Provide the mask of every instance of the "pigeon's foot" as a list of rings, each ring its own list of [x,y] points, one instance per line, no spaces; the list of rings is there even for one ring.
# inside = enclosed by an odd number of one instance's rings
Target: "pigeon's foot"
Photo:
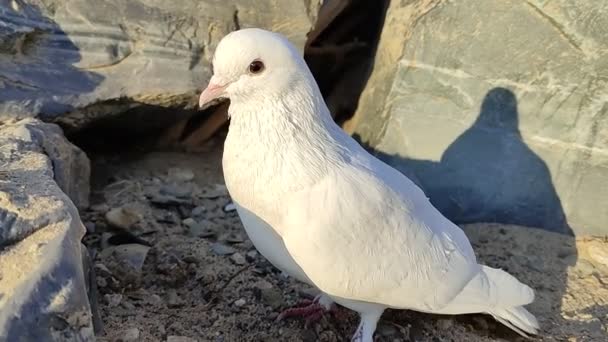
[[[314,300],[305,300],[293,307],[285,310],[276,318],[277,322],[291,317],[305,317],[305,328],[320,320],[324,314],[328,312],[335,316],[339,316],[339,312],[336,306],[330,298],[323,294],[315,296]]]
[[[323,306],[319,304],[309,300],[300,303],[294,307],[283,310],[277,318],[277,322],[291,317],[305,317],[305,326],[307,327],[311,324],[317,321],[322,317],[326,310]]]

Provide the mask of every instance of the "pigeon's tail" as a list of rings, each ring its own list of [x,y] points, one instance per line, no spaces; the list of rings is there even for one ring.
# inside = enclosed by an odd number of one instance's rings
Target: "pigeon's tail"
[[[500,322],[523,336],[536,335],[539,329],[539,325],[535,317],[522,306],[534,302],[534,291],[528,286],[520,282],[514,277],[508,273],[499,269],[483,266],[483,273],[485,273],[491,286],[495,289],[497,297],[495,307],[487,311],[491,315]]]
[[[467,284],[460,294],[455,297],[450,304],[440,311],[449,314],[480,313],[487,313],[491,315],[497,320],[523,336],[535,335],[540,328],[535,317],[522,306],[534,302],[534,291],[526,285],[520,282],[507,272],[481,265],[482,270]]]
[[[496,310],[490,313],[495,319],[524,337],[537,334],[539,327],[538,323],[535,317],[522,306],[512,308]]]

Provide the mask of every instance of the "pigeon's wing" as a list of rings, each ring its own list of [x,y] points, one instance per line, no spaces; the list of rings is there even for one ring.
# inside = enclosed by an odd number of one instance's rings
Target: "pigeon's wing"
[[[422,191],[406,177],[379,161],[372,167],[355,167],[351,165],[337,167],[313,187],[290,195],[285,203],[286,211],[282,225],[284,241],[289,252],[311,280],[319,289],[330,295],[348,299],[378,303],[397,308],[413,308],[432,311],[440,309],[459,293],[480,268],[467,238],[461,229],[442,216],[430,203]]]

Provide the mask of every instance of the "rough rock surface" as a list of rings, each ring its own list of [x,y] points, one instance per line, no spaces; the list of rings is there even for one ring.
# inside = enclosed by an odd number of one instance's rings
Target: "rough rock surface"
[[[93,339],[92,320],[83,265],[86,255],[80,241],[84,234],[85,229],[79,217],[76,206],[87,207],[89,188],[89,162],[85,154],[65,140],[59,128],[53,124],[46,124],[34,119],[25,119],[17,122],[0,125],[0,340],[13,341],[84,341]]]
[[[204,0],[187,0],[176,2],[156,0],[106,0],[102,1],[80,0],[0,0],[0,112],[0,116],[23,117],[37,114],[45,120],[57,120],[68,128],[78,128],[98,118],[127,111],[140,104],[167,106],[195,106],[196,92],[204,86],[210,74],[210,55],[221,38],[230,31],[240,28],[256,26],[282,32],[300,46],[304,46],[306,35],[314,22],[319,2],[302,0],[281,1],[269,0],[258,1],[236,0],[226,1]],[[105,106],[88,106],[101,102]]]
[[[346,127],[377,152],[384,160],[416,178],[436,206],[451,218],[459,222],[490,221],[540,227],[557,232],[583,234],[607,234],[608,227],[608,97],[608,7],[601,1],[527,1],[477,0],[469,2],[425,0],[421,1],[392,1],[388,11],[372,74],[360,101],[357,113]]]

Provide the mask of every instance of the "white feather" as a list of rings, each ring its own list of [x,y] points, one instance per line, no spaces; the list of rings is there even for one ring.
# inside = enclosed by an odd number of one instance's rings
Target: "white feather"
[[[245,227],[254,244],[271,263],[300,280],[315,286],[337,302],[359,312],[362,318],[357,334],[362,341],[368,341],[384,308],[410,309],[441,314],[488,313],[520,333],[535,333],[538,328],[537,320],[521,306],[533,302],[533,291],[505,272],[478,264],[470,244],[463,231],[434,208],[420,189],[406,177],[369,154],[335,124],[306,65],[293,46],[279,35],[256,29],[233,32],[221,42],[216,52],[215,69],[219,77],[234,82],[228,87],[231,121],[225,145],[223,164],[226,183]],[[239,75],[253,57],[266,61],[266,71],[257,77]]]

